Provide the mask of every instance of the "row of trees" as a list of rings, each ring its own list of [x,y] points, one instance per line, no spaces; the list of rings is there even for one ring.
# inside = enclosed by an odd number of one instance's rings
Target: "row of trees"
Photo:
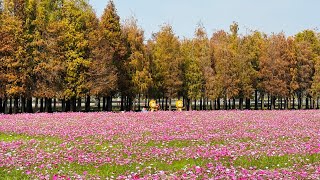
[[[51,112],[55,107],[57,101],[61,102],[62,111],[81,111],[81,102],[85,101],[85,110],[90,111],[91,97],[95,97],[104,111],[112,111],[112,97],[121,97],[120,110],[131,110],[134,99],[160,98],[169,104],[167,109],[171,110],[171,100],[175,98],[184,98],[187,109],[193,109],[192,102],[200,100],[200,109],[218,109],[251,108],[250,99],[254,99],[254,109],[264,109],[264,99],[268,98],[268,108],[273,109],[278,101],[280,108],[302,108],[303,98],[306,108],[318,107],[318,98],[320,94],[320,38],[317,32],[310,30],[305,30],[291,37],[286,37],[284,33],[267,35],[261,32],[255,31],[245,35],[239,35],[237,22],[230,25],[230,33],[222,30],[216,32],[209,38],[204,28],[200,25],[196,28],[194,39],[181,39],[175,35],[171,26],[166,24],[162,26],[159,32],[153,34],[151,40],[145,41],[143,30],[138,25],[134,17],[121,23],[114,4],[111,0],[99,20],[92,8],[86,0],[0,0],[0,112],[7,112],[12,109],[12,113],[23,112],[33,112],[34,103],[37,109],[38,103],[44,111]]]

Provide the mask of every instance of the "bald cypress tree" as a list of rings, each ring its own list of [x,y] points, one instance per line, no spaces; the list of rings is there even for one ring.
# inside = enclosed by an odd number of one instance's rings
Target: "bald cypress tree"
[[[137,20],[133,18],[126,20],[122,28],[124,35],[126,38],[128,43],[128,47],[130,54],[128,58],[128,63],[126,63],[128,71],[127,71],[131,86],[130,90],[134,96],[138,95],[138,110],[140,110],[140,100],[141,94],[146,96],[149,88],[152,82],[152,78],[150,72],[150,64],[149,59],[146,54],[146,48],[144,44],[144,32],[137,24]]]
[[[196,58],[195,54],[194,45],[194,41],[186,39],[181,42],[181,47],[180,49],[181,55],[183,62],[182,70],[183,74],[183,94],[187,99],[187,108],[188,110],[192,109],[192,108],[191,104],[193,100],[199,99],[202,97],[202,93],[204,85],[203,80],[204,78],[201,69],[201,62]]]
[[[163,94],[165,98],[168,98],[169,102],[169,110],[171,110],[171,102],[170,104],[172,98],[177,97],[182,88],[182,80],[181,61],[180,50],[179,52],[180,47],[180,43],[178,39],[175,35],[171,26],[169,25],[164,25],[159,32],[155,34],[154,39],[154,43],[152,51],[152,57],[154,68],[152,72],[154,77],[157,89]]]
[[[1,79],[3,79],[4,87],[4,92],[5,98],[10,98],[14,105],[13,110],[11,102],[9,107],[9,112],[18,113],[18,101],[20,96],[26,92],[28,77],[24,75],[27,70],[27,65],[25,60],[26,52],[24,46],[23,28],[24,24],[24,1],[15,1],[17,2],[6,1],[4,4],[4,9],[2,15],[0,34],[0,48],[1,68],[3,73]]]
[[[113,2],[111,6],[110,3],[105,10],[104,14],[101,19],[98,23],[96,29],[92,35],[91,42],[93,46],[93,63],[90,69],[91,82],[91,87],[90,94],[95,95],[98,99],[98,107],[100,111],[100,98],[103,97],[103,110],[112,111],[112,96],[116,93],[118,80],[117,73],[117,69],[114,63],[114,44],[111,40],[113,35],[110,35],[113,28],[109,27],[109,22],[106,17],[111,17],[115,16],[112,11],[115,11]],[[119,18],[116,22],[117,25],[119,22]],[[117,30],[117,32],[120,31],[120,26]],[[106,11],[110,11],[107,16]],[[104,101],[107,96],[107,102]],[[107,10],[109,6],[110,6],[110,10]],[[109,20],[112,22],[115,20]]]
[[[275,97],[285,97],[289,95],[289,81],[288,81],[290,74],[290,66],[289,60],[286,56],[287,51],[288,47],[287,40],[283,33],[279,34],[275,34],[269,37],[266,43],[266,49],[264,49],[260,62],[260,68],[261,86],[269,96],[271,100],[270,103],[269,109],[274,109],[275,105]]]
[[[132,92],[130,90],[130,77],[128,73],[126,62],[128,58],[128,54],[127,49],[128,45],[124,36],[121,29],[120,21],[120,17],[118,16],[114,2],[111,0],[105,9],[100,22],[100,26],[102,34],[102,38],[106,41],[108,48],[107,50],[111,53],[110,55],[112,60],[112,64],[116,67],[117,81],[117,88],[121,96],[121,110],[124,110],[124,101],[127,96],[132,96]]]
[[[87,83],[89,79],[89,68],[91,64],[91,60],[90,53],[91,51],[89,43],[88,34],[91,30],[91,22],[94,15],[92,8],[84,1],[77,2],[73,1],[58,2],[57,0],[56,9],[54,12],[55,16],[50,17],[54,19],[50,23],[50,39],[53,41],[50,44],[50,48],[52,57],[51,60],[55,65],[55,74],[60,77],[58,82],[54,82],[56,86],[58,86],[59,91],[56,92],[56,95],[62,97],[63,99],[67,99],[67,110],[69,110],[69,104],[72,111],[80,110],[79,103],[77,109],[76,100],[77,98],[81,100],[89,91],[89,87]]]
[[[202,86],[199,90],[201,93],[200,101],[202,106],[200,106],[200,109],[206,109],[206,102],[207,102],[206,98],[209,96],[210,92],[210,87],[212,82],[212,78],[214,74],[212,60],[211,55],[212,51],[210,48],[210,43],[206,33],[205,28],[200,25],[195,31],[195,36],[193,39],[193,43],[194,43],[193,47],[194,51],[194,57],[201,71],[200,75],[201,77],[201,82]]]

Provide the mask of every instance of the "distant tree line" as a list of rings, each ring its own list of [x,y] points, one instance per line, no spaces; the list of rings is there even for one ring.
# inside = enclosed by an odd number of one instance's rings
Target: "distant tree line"
[[[61,111],[90,111],[92,98],[98,101],[96,110],[111,111],[114,97],[121,97],[120,110],[131,110],[135,100],[139,102],[135,109],[140,109],[140,100],[156,99],[162,102],[161,107],[166,110],[171,110],[172,99],[183,99],[187,110],[191,110],[197,108],[201,110],[220,109],[299,109],[319,108],[320,86],[320,35],[314,30],[305,30],[293,36],[288,37],[283,33],[267,35],[258,31],[252,31],[244,35],[238,33],[239,28],[237,23],[231,24],[229,33],[222,30],[213,33],[210,38],[201,24],[196,28],[194,38],[181,39],[176,36],[171,26],[166,24],[146,42],[144,32],[133,17],[121,23],[113,1],[109,2],[101,18],[97,18],[96,14],[86,0],[0,0],[0,113],[37,112],[50,112],[57,111],[56,103],[61,103]],[[81,103],[86,104],[82,108]]]

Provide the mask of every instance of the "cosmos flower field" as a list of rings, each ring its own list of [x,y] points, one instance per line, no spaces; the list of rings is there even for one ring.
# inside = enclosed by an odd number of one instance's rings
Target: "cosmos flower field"
[[[0,179],[101,179],[245,179],[320,179],[320,110],[311,110],[309,111],[252,111],[164,112],[132,113],[66,113],[42,114],[0,115]]]

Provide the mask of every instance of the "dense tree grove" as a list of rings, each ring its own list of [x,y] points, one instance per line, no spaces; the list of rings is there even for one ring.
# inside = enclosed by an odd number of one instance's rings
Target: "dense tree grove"
[[[256,31],[252,31],[244,35],[239,34],[239,25],[235,22],[230,25],[230,31],[218,31],[209,36],[201,24],[195,29],[194,38],[180,39],[174,32],[172,26],[165,24],[147,42],[144,36],[144,31],[137,24],[137,20],[133,18],[121,22],[113,2],[109,2],[101,18],[98,18],[87,0],[0,0],[0,113],[72,111],[87,111],[140,110],[141,106],[147,106],[149,99],[157,99],[162,110],[171,110],[175,100],[182,99],[187,110],[240,109],[303,109],[319,108],[320,86],[320,34],[312,30],[305,30],[293,36],[288,37],[283,33],[276,33],[269,35]]]

